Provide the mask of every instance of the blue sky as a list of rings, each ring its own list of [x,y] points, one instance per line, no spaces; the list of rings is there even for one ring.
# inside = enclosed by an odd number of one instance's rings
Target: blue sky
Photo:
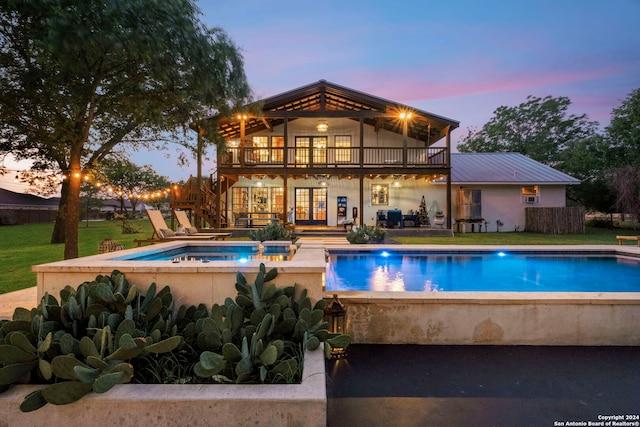
[[[640,86],[640,0],[521,0],[512,2],[493,0],[453,0],[447,1],[415,0],[395,2],[370,0],[307,2],[296,0],[249,0],[242,2],[201,0],[202,20],[209,26],[222,26],[243,52],[247,76],[256,98],[261,99],[323,79],[460,121],[460,128],[453,132],[454,143],[467,133],[467,128],[479,128],[491,118],[495,109],[501,105],[515,106],[525,101],[527,96],[566,96],[573,102],[571,114],[584,114],[604,126],[608,124],[611,112],[633,90]],[[167,157],[173,150],[163,153],[137,153],[131,158],[139,164],[152,164],[158,171],[174,180],[186,179],[195,169],[195,161],[188,167],[178,168],[176,160]],[[211,164],[205,164],[205,173],[211,173]]]
[[[256,98],[264,98],[323,79],[460,121],[460,128],[453,132],[454,143],[466,134],[468,128],[479,128],[491,118],[495,109],[503,105],[515,106],[525,101],[527,96],[568,96],[573,104],[571,114],[584,114],[604,126],[608,124],[611,112],[634,89],[640,86],[640,0],[522,0],[513,2],[464,0],[439,1],[417,0],[396,2],[371,0],[307,2],[297,0],[228,2],[204,0],[199,2],[206,25],[223,27],[241,50],[245,59],[245,69]]]

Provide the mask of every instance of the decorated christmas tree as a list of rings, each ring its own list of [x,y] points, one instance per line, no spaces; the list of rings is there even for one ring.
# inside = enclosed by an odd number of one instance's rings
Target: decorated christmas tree
[[[428,213],[427,212],[425,198],[423,194],[419,207],[418,217],[419,223],[422,226],[430,227],[430,221]]]

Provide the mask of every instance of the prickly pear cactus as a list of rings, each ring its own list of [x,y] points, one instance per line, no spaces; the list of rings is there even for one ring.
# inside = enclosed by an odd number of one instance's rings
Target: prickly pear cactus
[[[235,299],[228,297],[223,304],[176,307],[169,286],[158,290],[154,283],[144,292],[129,283],[121,272],[115,270],[108,276],[101,275],[74,288],[68,285],[60,293],[60,300],[46,293],[36,309],[17,308],[11,321],[0,321],[0,392],[20,383],[43,384],[42,388],[26,396],[20,408],[25,412],[36,410],[49,403],[58,405],[73,403],[88,393],[104,393],[116,385],[132,381],[165,383],[202,382],[267,383],[291,383],[300,382],[305,350],[315,350],[324,342],[326,352],[332,345],[346,347],[351,339],[347,336],[329,336],[323,317],[324,299],[313,304],[305,291],[296,285],[278,289],[272,281],[278,276],[275,269],[267,270],[262,263],[255,280],[250,284],[242,274],[237,274]]]
[[[74,402],[89,392],[104,393],[117,384],[129,382],[135,374],[130,360],[150,354],[172,352],[182,344],[183,339],[177,332],[173,310],[173,298],[168,287],[157,293],[154,283],[143,296],[136,287],[129,284],[122,273],[114,270],[110,276],[98,276],[94,281],[82,283],[75,289],[67,285],[60,293],[61,302],[46,293],[35,310],[16,308],[12,320],[0,323],[0,391],[6,390],[10,385],[20,383],[52,383],[26,397],[21,407],[22,412],[35,410],[48,403],[63,404]]]

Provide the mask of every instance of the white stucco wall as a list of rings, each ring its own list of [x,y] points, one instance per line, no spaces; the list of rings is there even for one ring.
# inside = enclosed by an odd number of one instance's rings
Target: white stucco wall
[[[432,223],[436,210],[446,211],[446,186],[443,182],[431,183],[422,178],[399,179],[396,183],[391,175],[385,175],[382,168],[379,176],[373,179],[366,178],[363,184],[364,200],[363,211],[358,210],[358,217],[363,219],[365,224],[375,225],[377,210],[400,209],[405,213],[411,210],[418,210],[421,199],[424,194]],[[476,185],[463,184],[465,188],[482,190],[482,215],[489,223],[488,231],[496,231],[496,220],[502,221],[501,231],[513,231],[517,228],[524,230],[525,207],[562,207],[566,205],[565,185],[540,185],[539,200],[537,204],[522,203],[521,192],[522,185],[534,185],[538,183],[526,184],[494,185],[490,184]],[[360,145],[360,125],[358,121],[347,119],[331,119],[329,130],[321,133],[316,130],[317,119],[303,118],[290,121],[288,125],[288,138],[291,145],[297,136],[327,136],[328,147],[334,147],[336,135],[350,135],[352,148]],[[340,178],[336,174],[327,180],[327,225],[332,226],[338,225],[337,208],[337,196],[347,196],[347,218],[351,219],[353,207],[359,207],[359,179],[354,175],[352,179]],[[382,130],[376,132],[372,126],[364,125],[364,142],[366,147],[383,147],[402,146],[403,141],[402,135]],[[313,176],[306,178],[288,179],[288,199],[285,203],[287,209],[295,205],[295,188],[310,187],[321,187],[322,183]],[[371,205],[371,186],[378,184],[389,184],[388,205]],[[283,187],[282,178],[267,178],[254,179],[241,178],[235,186],[246,187],[255,187],[259,180],[264,187]],[[457,199],[457,192],[462,184],[452,184],[452,219],[458,218]],[[284,132],[284,125],[274,127],[273,132],[266,130],[252,135],[282,136]],[[352,168],[342,168],[335,170],[344,176],[350,172],[357,172],[357,164]],[[409,138],[407,142],[408,147],[424,146]]]
[[[482,216],[488,223],[488,231],[496,232],[497,228],[496,221],[501,220],[504,225],[500,227],[500,231],[513,231],[517,228],[524,232],[525,218],[525,207],[566,207],[565,185],[540,185],[538,203],[530,204],[523,202],[521,192],[522,185],[514,184],[511,185],[464,185],[463,187],[469,189],[480,189],[482,193]],[[460,185],[452,185],[453,216],[457,218],[457,208],[456,204],[457,194]]]

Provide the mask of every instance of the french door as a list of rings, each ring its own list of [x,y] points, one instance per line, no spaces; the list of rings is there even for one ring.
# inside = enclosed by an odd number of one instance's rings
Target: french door
[[[311,188],[295,188],[295,223],[301,225],[327,225],[327,188],[319,187]]]
[[[295,142],[296,152],[295,150],[296,166],[299,167],[308,167],[311,165],[325,165],[327,162],[327,136],[313,136],[311,137],[296,137]]]

